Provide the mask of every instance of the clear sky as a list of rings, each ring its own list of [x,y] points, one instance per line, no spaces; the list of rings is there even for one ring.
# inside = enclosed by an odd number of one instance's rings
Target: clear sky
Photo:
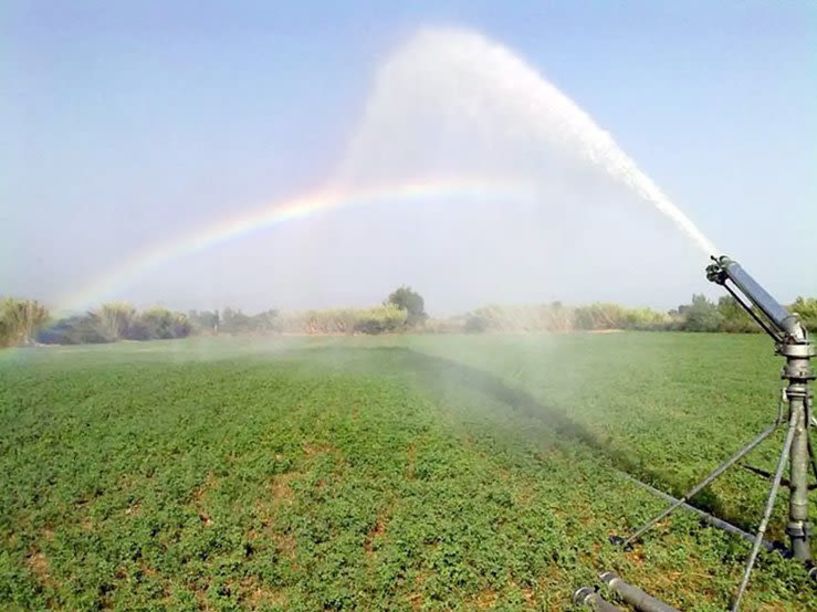
[[[337,166],[360,119],[379,64],[419,28],[432,25],[471,28],[511,49],[583,107],[723,250],[741,261],[782,301],[817,290],[817,2],[542,2],[219,2],[20,2],[5,0],[0,12],[0,295],[34,296],[51,304],[74,287],[110,270],[133,252],[251,207],[319,187]],[[459,300],[445,294],[426,272],[410,279],[412,269],[400,266],[401,279],[380,270],[364,290],[344,289],[286,294],[286,283],[310,284],[309,271],[332,265],[314,261],[322,242],[338,241],[343,224],[295,240],[292,235],[307,231],[295,221],[156,268],[154,278],[136,280],[109,296],[182,308],[233,305],[249,309],[371,302],[394,283],[425,284],[442,311],[477,305],[478,300],[504,301],[481,290]],[[605,299],[667,307],[706,287],[702,280],[634,290],[630,299],[613,291],[569,289],[565,300]],[[288,260],[288,281],[266,287],[261,281],[274,265],[260,255],[271,242],[291,240],[292,250],[275,255]],[[359,246],[343,265],[362,268],[385,247],[374,241],[371,256]],[[557,290],[509,294],[512,301],[562,297]],[[299,255],[313,262],[300,269]]]

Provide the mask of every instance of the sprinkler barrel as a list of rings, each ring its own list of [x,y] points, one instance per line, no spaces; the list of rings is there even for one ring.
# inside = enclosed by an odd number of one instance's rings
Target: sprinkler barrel
[[[712,256],[713,263],[706,267],[706,272],[708,280],[724,286],[750,315],[771,335],[779,342],[792,343],[807,343],[807,335],[796,314],[791,313],[768,293],[758,282],[735,261],[726,256],[717,257]],[[760,320],[752,305],[764,316],[765,321]],[[736,287],[747,301],[743,299],[735,292]]]

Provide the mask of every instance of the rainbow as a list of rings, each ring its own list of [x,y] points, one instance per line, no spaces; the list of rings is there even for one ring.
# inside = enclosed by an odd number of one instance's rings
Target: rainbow
[[[78,290],[57,300],[57,311],[72,312],[86,309],[110,298],[140,277],[164,264],[205,250],[259,230],[275,227],[290,222],[311,217],[333,210],[378,205],[408,203],[434,199],[487,200],[528,198],[536,195],[532,184],[518,181],[488,181],[484,179],[458,178],[403,183],[363,189],[327,189],[243,211],[238,214],[176,237],[165,242],[156,243],[134,252]]]

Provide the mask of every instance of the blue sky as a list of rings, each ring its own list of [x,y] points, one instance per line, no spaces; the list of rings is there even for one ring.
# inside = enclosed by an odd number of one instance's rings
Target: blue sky
[[[49,302],[72,285],[100,273],[131,251],[249,205],[314,187],[330,174],[360,117],[377,65],[420,26],[439,25],[473,28],[515,51],[590,113],[720,247],[740,260],[785,301],[799,294],[817,295],[814,241],[817,231],[817,9],[814,2],[348,2],[71,2],[8,2],[0,10],[0,217],[6,239],[0,247],[0,294],[32,295]],[[182,307],[209,306],[229,300],[253,310],[266,298],[241,285],[207,289],[206,304],[196,292],[156,295],[169,286],[147,284],[133,288],[121,296],[139,302],[161,301]],[[256,242],[221,252],[222,257],[251,261]],[[662,306],[685,297],[641,294],[631,301]],[[346,301],[363,301],[370,296],[345,295]],[[183,275],[182,269],[167,269],[168,278]],[[689,284],[684,295],[702,289]]]

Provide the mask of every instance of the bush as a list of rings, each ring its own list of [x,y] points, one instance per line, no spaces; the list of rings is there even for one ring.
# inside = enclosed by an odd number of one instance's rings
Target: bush
[[[464,327],[464,331],[467,333],[482,333],[488,330],[489,322],[485,317],[478,314],[469,314],[466,319]]]
[[[684,319],[683,329],[686,331],[701,332],[711,332],[720,330],[723,319],[723,315],[719,312],[718,307],[703,295],[693,295],[691,304],[679,307],[678,311]]]
[[[717,305],[717,309],[721,316],[720,331],[734,333],[748,333],[761,331],[758,325],[735,299],[732,295],[720,297]]]
[[[98,333],[108,341],[115,341],[128,337],[130,328],[136,316],[136,310],[129,304],[122,302],[116,302],[104,304],[95,313],[95,322],[98,328]]]
[[[572,308],[566,307],[557,301],[551,304],[529,305],[493,305],[479,308],[469,314],[465,322],[465,331],[476,332],[488,331],[497,332],[535,332],[548,331],[555,332],[572,330],[574,325],[574,313]]]
[[[301,313],[292,313],[284,317],[277,318],[276,322],[280,330],[290,333],[321,334],[344,334],[361,333],[374,334],[397,331],[404,327],[407,319],[407,312],[392,304],[387,304],[381,306],[359,309],[352,308],[340,309],[314,310]]]
[[[407,313],[406,320],[406,324],[413,327],[422,324],[428,317],[424,309],[424,300],[421,295],[407,286],[402,286],[390,294],[385,305],[393,305]]]
[[[37,336],[37,341],[44,344],[88,344],[109,342],[111,340],[100,332],[100,323],[97,316],[91,312],[84,315],[78,315],[62,319],[42,330]]]
[[[628,308],[614,303],[595,303],[587,306],[583,306],[575,308],[575,328],[586,330],[627,329],[642,330],[664,330],[670,328],[672,321],[670,315],[658,312],[648,308]]]
[[[811,332],[817,332],[817,298],[808,298],[798,297],[792,305],[790,309],[799,315],[804,326]]]
[[[575,308],[575,328],[583,330],[596,330],[619,329],[626,327],[625,323],[626,317],[625,309],[617,304],[607,303],[596,303]]]
[[[140,314],[134,319],[129,327],[126,337],[131,340],[173,339],[187,337],[190,333],[191,327],[186,315],[168,310],[160,307],[155,307]]]
[[[216,330],[232,334],[281,332],[282,324],[278,310],[269,310],[253,315],[244,314],[241,310],[234,310],[230,308],[226,308],[221,315],[220,320],[216,320]],[[214,314],[218,318],[218,312]]]
[[[220,316],[218,310],[210,311],[202,311],[190,310],[187,316],[191,326],[191,333],[197,334],[210,333],[218,333],[220,325]]]
[[[7,298],[0,301],[0,346],[12,346],[31,343],[39,330],[47,321],[49,317],[48,310],[36,300],[25,300],[13,298]]]
[[[393,304],[388,304],[383,306],[360,310],[355,312],[356,320],[353,328],[357,332],[369,334],[378,334],[386,332],[393,332],[399,329],[406,324],[411,315],[405,310]]]

